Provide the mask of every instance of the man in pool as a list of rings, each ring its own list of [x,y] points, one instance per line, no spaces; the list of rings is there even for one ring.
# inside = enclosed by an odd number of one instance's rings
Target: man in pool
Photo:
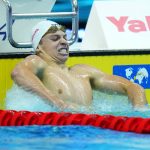
[[[32,40],[33,47],[36,51],[36,55],[31,55],[26,58],[20,63],[16,66],[12,73],[12,78],[16,84],[28,91],[35,93],[45,100],[49,104],[61,109],[62,111],[67,108],[74,110],[78,110],[79,106],[84,106],[88,108],[92,102],[92,90],[97,90],[107,92],[112,92],[127,95],[129,99],[135,108],[143,107],[147,103],[144,91],[142,87],[137,84],[131,82],[121,77],[107,74],[93,67],[86,65],[82,64],[78,64],[68,68],[65,64],[69,56],[69,47],[66,39],[66,35],[63,27],[54,22],[50,21],[42,21],[36,25],[33,29]]]

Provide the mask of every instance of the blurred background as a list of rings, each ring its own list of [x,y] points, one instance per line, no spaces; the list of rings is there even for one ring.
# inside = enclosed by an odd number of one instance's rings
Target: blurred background
[[[109,51],[129,49],[149,49],[150,46],[149,41],[150,34],[149,29],[149,17],[146,20],[145,16],[149,16],[150,13],[149,7],[150,1],[148,0],[77,0],[79,9],[79,22],[78,39],[70,48],[71,51],[96,50]],[[18,0],[9,0],[13,7],[12,6],[13,13],[35,13],[46,12],[44,13],[53,12],[72,12],[71,0]],[[13,23],[13,36],[15,41],[20,42],[30,42],[31,38],[31,33],[32,27],[41,19],[16,19]],[[7,39],[6,14],[6,8],[1,0],[0,1],[0,52],[29,52],[34,50],[31,48],[26,49],[24,48],[15,48],[11,46]],[[107,18],[107,16],[114,16],[116,20],[123,16],[128,16],[128,17],[124,25],[124,27],[127,32],[118,32],[117,28],[114,23]],[[59,18],[53,19],[49,19],[55,21],[67,27],[67,35],[70,40],[72,25],[72,18]],[[129,29],[133,28],[136,33]],[[136,20],[136,24],[132,23]],[[133,22],[129,24],[128,21]],[[91,8],[93,4],[93,9]]]
[[[78,42],[82,42],[82,39],[84,35],[84,31],[86,26],[87,20],[88,19],[91,8],[92,5],[94,0],[78,0],[79,14],[79,25],[78,38]],[[67,12],[71,11],[71,5],[70,0],[56,0],[56,2],[52,10],[52,12]],[[53,20],[67,27],[68,30],[67,31],[68,34],[71,33],[71,25],[72,23],[70,18],[61,19],[63,18],[59,19],[50,19]]]

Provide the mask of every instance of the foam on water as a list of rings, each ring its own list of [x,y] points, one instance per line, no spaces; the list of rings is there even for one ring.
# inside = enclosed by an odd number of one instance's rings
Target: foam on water
[[[106,114],[119,115],[138,116],[142,114],[143,117],[147,117],[150,115],[150,111],[144,110],[137,111],[133,110],[133,108],[131,102],[129,101],[127,96],[114,94],[108,94],[96,91],[93,91],[93,101],[92,105],[88,108],[82,107],[77,111],[80,112],[87,113]],[[6,101],[6,109],[17,110],[39,111],[46,112],[56,111],[58,112],[61,111],[57,108],[46,103],[46,100],[41,99],[40,97],[30,92],[28,92],[21,88],[16,85],[12,85],[14,86],[7,92]],[[64,110],[67,111],[67,112],[72,110]]]
[[[56,111],[58,110],[54,107],[50,105],[46,104],[45,100],[40,98],[40,97],[35,94],[26,91],[20,87],[14,84],[12,88],[7,92],[6,99],[6,109],[11,110],[15,110],[19,111],[20,110],[37,111],[41,111],[45,112],[52,111]]]
[[[93,96],[94,96],[93,100],[93,104],[92,106],[94,110],[93,109],[93,113],[102,114],[110,114],[120,116],[135,116],[140,117],[138,116],[145,117],[149,117],[150,115],[150,110],[148,105],[145,106],[145,108],[140,108],[136,109],[134,108],[133,107],[130,100],[129,100],[127,96],[123,95],[113,94],[113,95],[100,92],[96,91],[94,91]]]

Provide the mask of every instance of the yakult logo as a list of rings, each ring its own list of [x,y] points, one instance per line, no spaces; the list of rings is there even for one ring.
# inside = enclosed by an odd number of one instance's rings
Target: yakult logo
[[[113,16],[110,16],[106,17],[116,28],[118,32],[126,32],[126,28],[124,27],[127,27],[129,31],[133,32],[134,33],[143,32],[150,31],[150,16],[145,16],[145,20],[144,21],[140,20],[133,20],[129,18],[131,17],[127,16],[122,16],[118,19],[117,19]]]

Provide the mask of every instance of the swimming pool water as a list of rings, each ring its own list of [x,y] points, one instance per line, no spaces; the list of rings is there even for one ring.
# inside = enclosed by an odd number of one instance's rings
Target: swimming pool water
[[[128,133],[115,131],[88,126],[57,126],[59,127],[53,126],[24,126],[22,127],[0,127],[0,133],[1,137],[0,144],[0,149],[3,150],[110,150],[149,150],[150,148],[150,135],[138,134],[132,133]]]
[[[128,133],[115,131],[104,129],[88,126],[25,126],[23,127],[0,127],[0,133],[1,137],[0,144],[0,150],[33,150],[93,150],[150,150],[150,135],[142,134]],[[109,114],[119,116],[138,116],[146,118],[150,118],[150,109],[144,110],[134,110],[131,104],[126,96],[118,95],[113,95],[100,92],[92,91],[94,92],[93,99],[93,103],[90,110],[81,109],[78,111],[84,113],[101,114],[99,115]],[[21,110],[38,111],[55,111],[55,109],[51,107],[46,104],[38,97],[30,93],[18,88],[16,85],[12,90],[7,93],[6,106],[11,109]]]
[[[133,112],[132,106],[127,97],[127,96],[120,95],[116,94],[107,94],[104,92],[93,91],[93,99],[91,107],[89,109],[85,109],[82,105],[78,111],[78,112],[89,113],[106,114],[110,114],[114,113],[115,115],[118,114],[125,114],[129,112]],[[12,88],[7,92],[6,101],[6,109],[17,110],[39,111],[46,112],[56,111],[60,111],[59,109],[50,105],[44,102],[47,101],[42,99],[36,95],[32,93],[28,92],[14,84]],[[64,110],[67,111],[67,112],[72,110]]]

